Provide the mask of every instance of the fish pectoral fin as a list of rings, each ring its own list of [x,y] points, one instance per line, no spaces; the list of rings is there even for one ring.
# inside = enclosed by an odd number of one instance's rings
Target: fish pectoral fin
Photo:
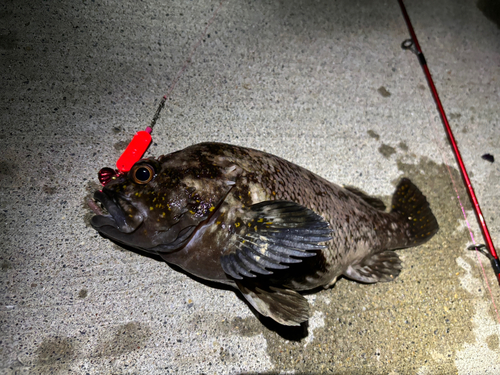
[[[232,224],[234,231],[221,257],[221,265],[226,274],[237,280],[241,280],[245,277],[254,278],[256,274],[269,275],[275,270],[286,269],[291,264],[300,263],[303,258],[315,256],[318,251],[327,247],[323,243],[331,240],[331,230],[327,221],[313,211],[293,202],[285,201],[266,201],[252,206]]]
[[[263,288],[247,283],[237,282],[238,288],[249,303],[262,315],[271,318],[282,325],[293,326],[298,326],[310,318],[309,303],[302,295],[295,291],[288,289],[283,289],[270,286],[270,287]]]
[[[400,273],[402,268],[401,261],[398,255],[393,250],[386,250],[386,251],[366,257],[360,262],[354,265],[350,265],[344,273],[344,276],[357,281],[365,283],[375,283],[380,281],[385,282],[394,280]]]

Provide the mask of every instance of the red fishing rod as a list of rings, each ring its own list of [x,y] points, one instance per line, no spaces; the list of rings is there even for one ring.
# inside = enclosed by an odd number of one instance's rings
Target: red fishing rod
[[[402,0],[398,0],[400,6],[406,23],[412,39],[405,40],[402,44],[402,49],[408,49],[415,53],[423,70],[439,112],[456,159],[459,166],[462,177],[473,205],[474,210],[482,231],[489,253],[483,252],[490,260],[499,283],[500,283],[500,262],[479,204],[462,158],[442,104],[425,59],[406,9]],[[473,248],[482,249],[484,245],[475,246],[474,244]]]

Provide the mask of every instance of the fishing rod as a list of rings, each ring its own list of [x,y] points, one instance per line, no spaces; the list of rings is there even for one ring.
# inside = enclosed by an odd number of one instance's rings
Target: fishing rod
[[[498,281],[500,285],[500,262],[491,237],[485,220],[464,163],[461,156],[459,149],[448,121],[446,114],[440,99],[425,58],[420,46],[415,32],[405,7],[403,0],[397,0],[400,6],[411,37],[411,39],[405,40],[402,44],[402,49],[410,50],[415,53],[423,70],[444,126],[454,154],[460,169],[461,174],[465,184],[477,218],[487,245],[473,245],[472,249],[476,248],[489,258]],[[483,251],[485,246],[490,253]]]

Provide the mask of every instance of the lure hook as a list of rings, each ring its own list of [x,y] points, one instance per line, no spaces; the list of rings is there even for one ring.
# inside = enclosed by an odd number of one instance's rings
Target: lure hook
[[[108,167],[106,167],[101,169],[98,173],[98,178],[100,183],[104,186],[110,181],[115,178],[119,175],[118,171]]]

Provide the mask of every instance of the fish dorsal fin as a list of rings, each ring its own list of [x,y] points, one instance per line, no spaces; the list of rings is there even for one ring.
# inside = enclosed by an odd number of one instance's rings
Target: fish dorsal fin
[[[266,275],[272,274],[273,270],[286,269],[291,264],[301,262],[303,258],[315,256],[317,251],[325,248],[324,242],[331,240],[331,230],[327,221],[313,211],[293,202],[287,201],[266,201],[254,205],[247,209],[232,225],[234,231],[228,244],[221,257],[221,265],[226,274],[237,280],[245,278],[255,278],[257,274]]]
[[[289,326],[298,326],[309,319],[310,315],[310,310],[308,301],[302,295],[295,291],[288,289],[277,288],[272,286],[268,287],[258,286],[252,283],[236,282],[240,291],[250,304],[262,315],[273,319],[281,324]]]
[[[357,196],[363,200],[371,206],[379,210],[384,211],[386,210],[386,207],[384,203],[378,198],[373,197],[368,195],[360,190],[354,187],[350,186],[344,186],[344,188]]]

